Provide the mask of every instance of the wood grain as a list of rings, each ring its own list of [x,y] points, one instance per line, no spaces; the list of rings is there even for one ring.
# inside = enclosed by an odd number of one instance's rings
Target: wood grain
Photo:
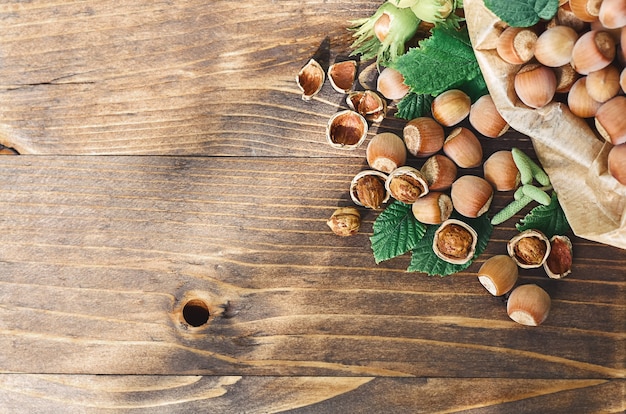
[[[383,376],[597,379],[624,378],[624,325],[626,308],[623,275],[624,251],[575,238],[575,261],[573,275],[563,280],[550,280],[540,271],[522,271],[522,281],[543,285],[553,298],[552,314],[540,329],[525,328],[508,320],[502,299],[490,297],[475,278],[475,272],[485,258],[505,251],[505,243],[515,232],[512,223],[497,227],[487,251],[466,271],[447,279],[406,272],[408,256],[375,265],[369,244],[374,211],[363,211],[363,232],[351,238],[338,238],[324,224],[336,206],[348,203],[346,191],[350,178],[362,168],[361,161],[351,158],[284,159],[280,158],[72,157],[16,156],[0,158],[1,183],[0,282],[0,330],[0,368],[5,372],[109,374]],[[181,318],[180,309],[190,297],[204,300],[211,316],[208,324],[194,329]],[[499,194],[494,204],[502,206],[510,199]]]
[[[348,55],[351,36],[346,28],[350,19],[369,16],[378,6],[378,1],[276,1],[135,1],[129,5],[115,0],[98,1],[38,2],[7,1],[0,4],[0,55],[0,144],[15,148],[21,153],[54,154],[158,154],[274,156],[279,155],[320,156],[347,155],[326,145],[323,131],[328,119],[344,101],[344,96],[334,91],[327,82],[321,94],[312,102],[302,102],[295,80],[297,72],[327,39],[323,54],[326,65],[338,55]]]
[[[596,413],[616,413],[624,411],[625,380],[592,380],[498,379],[473,378],[467,379],[449,378],[311,377],[232,376],[218,377],[188,376],[142,376],[24,375],[0,374],[0,404],[11,413],[27,413],[61,411],[65,413],[145,412],[156,413],[219,412],[238,413],[264,413],[287,412],[301,414],[307,413],[372,412],[372,407],[384,407],[385,413],[449,413],[453,412],[486,413],[514,412],[519,414],[544,412],[547,406],[550,413],[561,414]]]

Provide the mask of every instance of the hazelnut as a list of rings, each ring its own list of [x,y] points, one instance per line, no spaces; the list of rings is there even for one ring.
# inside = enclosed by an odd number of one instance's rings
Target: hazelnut
[[[508,191],[516,189],[520,183],[520,173],[515,162],[511,151],[507,150],[501,150],[493,153],[483,164],[484,178],[498,191]]]
[[[457,89],[450,89],[440,94],[434,98],[431,104],[431,111],[433,118],[443,126],[453,126],[464,120],[469,114],[471,106],[471,98],[464,92]]]
[[[529,28],[515,27],[509,26],[499,36],[496,46],[496,52],[505,62],[516,65],[525,63],[531,60],[534,55],[535,44],[537,40],[537,34]]]
[[[622,0],[603,0],[600,6],[598,16],[600,23],[601,21],[602,26],[608,29],[615,29],[626,26],[626,3]]]
[[[475,253],[477,241],[477,233],[473,228],[460,220],[448,219],[442,223],[435,233],[433,243],[433,251],[439,258],[450,263],[457,264],[463,264],[472,259]]]
[[[619,95],[602,104],[598,109],[595,115],[595,124],[597,129],[601,136],[614,145],[626,143],[626,112],[626,96]]]
[[[367,120],[360,114],[351,110],[345,110],[335,113],[329,120],[326,129],[326,137],[328,142],[332,147],[349,150],[353,150],[359,147],[364,141],[367,136],[368,128]]]
[[[581,35],[575,44],[572,50],[572,59],[571,64],[578,73],[586,75],[591,72],[599,70],[609,65],[615,57],[616,53],[616,43],[613,37],[607,31],[599,30],[592,30]]]
[[[443,144],[443,151],[459,168],[470,168],[479,166],[482,162],[483,152],[481,142],[470,129],[463,127],[457,127],[450,132]]]
[[[428,185],[426,180],[423,176],[420,171],[412,167],[406,166],[398,168],[389,174],[385,186],[390,195],[397,200],[407,204],[412,204],[419,198],[426,195],[429,191]]]
[[[581,118],[589,118],[594,117],[601,104],[601,103],[593,99],[589,94],[586,86],[587,78],[588,77],[584,76],[575,81],[568,92],[567,101],[569,110],[575,115]]]
[[[532,108],[536,109],[544,106],[551,102],[556,92],[556,75],[552,69],[543,65],[534,63],[529,63],[524,66],[515,74],[514,81],[514,88],[517,95],[524,104]]]
[[[572,50],[578,38],[578,33],[570,27],[562,25],[553,27],[548,29],[539,35],[535,47],[535,57],[540,64],[551,67],[559,67],[570,63],[572,56]]]
[[[502,117],[492,99],[491,95],[487,94],[480,97],[472,104],[469,115],[469,121],[473,128],[479,133],[490,138],[496,138],[501,136],[509,129],[509,125],[506,120]]]
[[[427,157],[433,155],[442,149],[445,137],[445,133],[443,127],[433,119],[428,117],[418,117],[407,122],[403,129],[403,138],[408,151],[413,155],[417,157]]]
[[[478,272],[478,279],[485,289],[494,296],[502,296],[511,290],[514,286],[518,278],[518,267],[515,261],[509,255],[495,255],[486,260],[480,268]]]
[[[409,87],[404,82],[404,78],[400,72],[390,67],[386,67],[379,73],[377,80],[377,91],[381,93],[386,98],[392,100],[401,100],[409,91]]]
[[[607,163],[609,174],[618,181],[621,185],[626,185],[626,143],[614,146],[609,150]]]
[[[609,65],[602,69],[589,73],[586,78],[586,88],[589,95],[594,100],[602,103],[607,101],[617,95],[620,91],[620,72],[615,65]]]
[[[453,210],[453,206],[451,198],[447,194],[440,192],[430,192],[423,197],[417,199],[412,205],[412,212],[415,218],[420,222],[424,224],[440,224],[449,218]]]
[[[544,322],[548,316],[551,305],[551,299],[547,292],[540,287],[534,284],[527,284],[519,286],[512,291],[507,301],[507,314],[512,320],[520,324],[528,326],[537,326]]]
[[[301,68],[296,77],[296,81],[298,86],[302,92],[302,100],[310,100],[314,96],[318,94],[322,87],[325,80],[325,72],[319,63],[314,59],[310,59],[308,63]]]
[[[357,205],[372,209],[379,209],[383,203],[387,202],[390,197],[385,188],[385,182],[387,178],[387,175],[379,171],[369,170],[364,170],[357,174],[352,180],[350,188],[350,194],[352,199]]]
[[[476,218],[487,212],[491,204],[493,197],[493,188],[490,183],[481,177],[470,175],[465,175],[458,178],[452,185],[451,191],[450,195],[455,209],[459,214],[469,218]]]
[[[572,12],[576,17],[584,22],[592,22],[598,19],[600,8],[600,0],[569,0],[569,6]]]
[[[387,173],[391,172],[399,167],[404,165],[406,161],[406,148],[403,140],[395,134],[390,132],[383,132],[374,136],[370,141],[366,150],[366,157],[369,167]]]
[[[457,177],[457,168],[455,163],[451,159],[444,155],[436,154],[427,159],[420,170],[427,181],[430,190],[439,191],[449,189]]]
[[[549,277],[555,279],[559,279],[564,277],[571,273],[573,258],[573,248],[570,239],[566,236],[555,235],[550,240],[551,250],[544,264],[544,268]]]
[[[361,219],[359,211],[353,207],[343,207],[335,210],[331,217],[327,222],[327,224],[332,231],[337,235],[342,237],[351,236],[357,233],[360,227]]]

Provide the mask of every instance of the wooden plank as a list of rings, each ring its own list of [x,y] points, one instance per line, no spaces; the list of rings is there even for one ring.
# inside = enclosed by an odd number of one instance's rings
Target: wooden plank
[[[459,378],[385,378],[363,377],[244,377],[235,376],[215,377],[191,376],[116,376],[50,375],[31,374],[25,375],[0,375],[0,403],[5,410],[12,413],[26,413],[60,411],[70,414],[74,413],[148,410],[152,413],[180,413],[202,411],[244,413],[269,413],[286,411],[299,414],[310,413],[371,412],[372,407],[384,407],[385,413],[444,413],[465,411],[483,413],[532,413],[543,412],[549,406],[549,412],[557,414],[623,412],[626,380],[585,379],[575,380]]]
[[[550,280],[540,271],[521,271],[521,282],[534,282],[546,288],[553,298],[553,310],[545,324],[532,330],[509,321],[502,299],[489,296],[475,279],[475,272],[486,257],[505,252],[505,243],[515,232],[512,221],[496,228],[487,251],[466,271],[447,279],[406,272],[408,256],[375,265],[368,241],[375,212],[363,211],[363,232],[351,238],[337,238],[324,224],[336,206],[349,204],[347,193],[349,179],[364,167],[356,158],[232,158],[11,156],[0,158],[1,227],[0,238],[0,371],[7,373],[358,376],[492,378],[603,379],[624,378],[625,285],[623,269],[626,251],[574,238],[574,272],[564,280]],[[203,300],[211,316],[207,324],[192,328],[181,316],[182,305],[192,298]],[[511,195],[498,194],[493,204],[496,209],[509,201]]]
[[[351,36],[347,29],[349,20],[370,15],[379,6],[379,1],[282,1],[278,4],[261,0],[234,3],[230,1],[199,1],[171,2],[147,0],[124,3],[112,0],[58,2],[46,0],[37,2],[7,1],[0,4],[0,56],[0,144],[15,148],[21,153],[56,154],[187,154],[280,156],[285,155],[347,155],[326,145],[324,131],[328,118],[342,105],[345,109],[344,95],[335,92],[328,82],[315,102],[302,102],[295,80],[296,73],[316,52],[327,37],[328,42],[324,48],[326,65],[338,55],[348,55]]]

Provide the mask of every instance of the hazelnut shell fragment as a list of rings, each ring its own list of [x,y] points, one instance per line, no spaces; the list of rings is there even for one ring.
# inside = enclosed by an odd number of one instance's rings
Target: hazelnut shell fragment
[[[367,121],[360,113],[350,110],[345,110],[336,113],[329,119],[326,130],[326,137],[328,142],[332,147],[342,149],[353,150],[359,147],[364,141],[367,135],[368,129]]]
[[[325,78],[325,74],[324,70],[318,62],[314,59],[310,59],[301,69],[296,76],[296,81],[298,86],[302,92],[302,100],[308,101],[318,94],[324,84]]]
[[[560,279],[565,277],[571,273],[573,258],[573,249],[571,241],[567,236],[555,235],[550,240],[551,249],[549,254],[544,263],[544,269],[549,277],[555,279]]]
[[[332,87],[339,93],[347,93],[352,89],[357,73],[357,62],[354,60],[346,60],[348,61],[337,62],[331,65],[328,70],[328,76]]]

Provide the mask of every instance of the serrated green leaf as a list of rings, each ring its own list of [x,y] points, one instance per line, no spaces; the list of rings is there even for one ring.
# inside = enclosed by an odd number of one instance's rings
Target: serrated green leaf
[[[418,47],[411,48],[408,52],[397,59],[394,66],[404,77],[404,81],[413,93],[435,96],[449,89],[459,87],[482,75],[469,38],[467,27],[457,30],[443,26],[437,26],[431,30],[431,36],[421,41]]]
[[[485,0],[484,3],[487,9],[493,12],[496,16],[509,25],[515,27],[529,27],[534,25],[541,19],[549,20],[555,15],[558,9],[559,0]]]
[[[430,95],[416,94],[410,91],[397,105],[397,110],[396,117],[402,119],[411,120],[416,118],[429,115],[431,111],[431,105],[434,98]]]
[[[564,212],[560,204],[556,193],[552,193],[550,205],[539,205],[535,207],[515,225],[519,232],[529,229],[533,229],[540,230],[549,238],[555,235],[563,235],[569,231],[570,227]]]
[[[449,263],[437,257],[432,248],[435,233],[439,226],[435,225],[428,226],[425,234],[413,250],[410,264],[406,271],[426,273],[431,276],[435,275],[444,276],[450,275],[461,271],[469,267],[475,258],[476,258],[483,252],[487,245],[491,236],[493,229],[489,219],[486,214],[474,219],[466,218],[455,213],[450,217],[458,219],[470,225],[477,232],[478,237],[475,255],[469,262],[459,265]]]
[[[416,220],[412,213],[410,205],[398,201],[394,201],[386,207],[376,219],[373,226],[373,235],[370,237],[371,245],[376,263],[399,256],[409,251],[415,247],[424,234],[426,230],[425,226]]]

